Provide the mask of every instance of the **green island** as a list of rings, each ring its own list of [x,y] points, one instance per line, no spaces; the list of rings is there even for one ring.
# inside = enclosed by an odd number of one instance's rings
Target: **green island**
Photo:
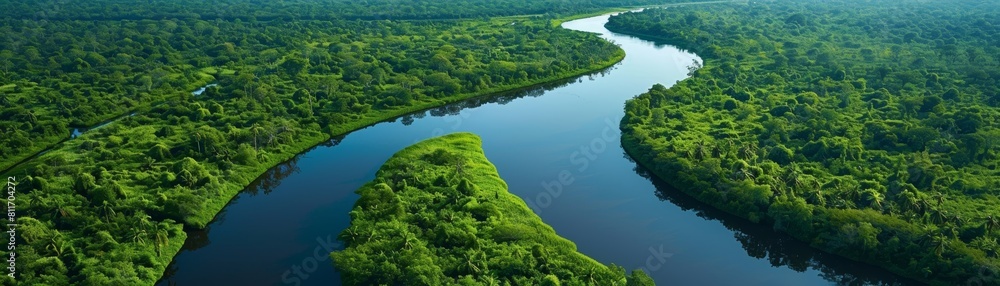
[[[4,177],[17,177],[18,285],[154,285],[186,240],[185,228],[203,229],[237,193],[268,169],[336,136],[399,116],[466,99],[582,75],[608,68],[625,57],[622,49],[592,34],[566,30],[552,24],[577,15],[628,5],[647,4],[652,1],[595,1],[586,5],[562,5],[563,1],[499,1],[508,6],[485,5],[496,1],[460,1],[446,7],[423,2],[368,1],[373,8],[392,4],[393,9],[354,9],[356,1],[333,1],[316,8],[317,1],[289,1],[276,8],[262,1],[222,1],[215,8],[193,0],[171,1],[161,7],[149,3],[97,0],[80,7],[58,1],[8,1],[0,4],[6,12],[0,19],[0,132],[0,169]],[[110,121],[71,140],[70,130]],[[314,11],[335,11],[341,8],[357,14],[308,16]],[[16,283],[7,276],[0,276],[3,286]],[[208,86],[197,96],[191,91]]]
[[[668,89],[658,84],[626,104],[622,142],[629,155],[680,190],[715,207],[756,223],[767,224],[821,250],[871,264],[931,285],[1000,285],[998,233],[1000,226],[1000,170],[1000,38],[1000,26],[997,2],[967,0],[942,2],[914,1],[842,1],[766,1],[657,9],[614,16],[606,26],[612,31],[660,40],[693,51],[705,58],[703,67],[691,69],[691,77]]]
[[[470,133],[455,133],[419,142],[396,153],[378,171],[375,179],[356,191],[360,196],[351,213],[351,224],[338,238],[346,243],[346,249],[333,252],[331,256],[346,285],[655,285],[640,269],[627,276],[624,268],[614,265],[606,266],[578,252],[573,243],[559,236],[534,213],[521,198],[508,192],[507,186],[483,152],[480,137]]]

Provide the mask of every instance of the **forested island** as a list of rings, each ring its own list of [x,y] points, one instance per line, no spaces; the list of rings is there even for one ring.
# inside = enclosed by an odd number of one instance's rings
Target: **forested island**
[[[1000,209],[998,202],[1000,138],[1000,27],[997,3],[990,1],[845,1],[752,1],[748,3],[654,9],[611,17],[607,27],[613,31],[656,39],[691,50],[706,58],[703,68],[692,70],[692,77],[668,89],[659,84],[626,104],[626,114],[621,123],[623,146],[634,159],[687,194],[750,221],[769,225],[821,250],[876,265],[905,276],[936,285],[998,285]]]
[[[360,196],[351,213],[351,224],[338,238],[346,243],[347,249],[330,254],[336,267],[342,271],[343,281],[349,285],[655,285],[640,269],[627,276],[624,269],[614,265],[606,266],[578,252],[573,243],[559,236],[534,213],[523,200],[507,191],[507,186],[483,152],[480,138],[470,133],[455,133],[419,142],[396,153],[379,169],[375,179],[356,191]]]

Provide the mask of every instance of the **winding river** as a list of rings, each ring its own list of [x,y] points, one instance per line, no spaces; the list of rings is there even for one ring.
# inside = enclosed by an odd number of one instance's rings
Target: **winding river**
[[[609,32],[603,26],[609,16],[605,15],[563,23],[567,29],[598,33],[624,48],[628,56],[613,68],[575,79],[486,98],[474,99],[380,123],[354,132],[306,152],[269,171],[234,199],[205,230],[191,231],[187,243],[157,285],[340,285],[339,277],[326,253],[339,247],[335,236],[349,225],[348,213],[358,196],[352,191],[373,178],[375,172],[393,153],[417,141],[442,134],[460,131],[474,132],[483,138],[486,155],[496,166],[513,193],[525,199],[541,218],[562,236],[575,242],[580,251],[602,262],[620,265],[627,269],[642,268],[661,285],[911,285],[915,283],[889,273],[813,250],[789,237],[714,210],[675,191],[629,159],[620,147],[618,123],[623,114],[623,102],[657,83],[670,85],[685,78],[690,64],[699,57],[670,46]]]

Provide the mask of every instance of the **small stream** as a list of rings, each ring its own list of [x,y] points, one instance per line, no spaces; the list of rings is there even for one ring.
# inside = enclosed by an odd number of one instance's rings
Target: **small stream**
[[[82,135],[88,131],[95,130],[122,119],[133,116],[137,114],[136,112],[132,112],[132,113],[112,119],[90,127],[74,128],[70,129],[71,134],[70,139],[74,139]],[[199,96],[205,92],[209,87],[217,86],[219,85],[215,83],[211,83],[199,88],[190,93],[195,96]]]

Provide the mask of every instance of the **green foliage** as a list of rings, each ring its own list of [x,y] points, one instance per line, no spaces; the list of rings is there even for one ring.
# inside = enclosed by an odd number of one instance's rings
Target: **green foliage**
[[[341,271],[344,282],[349,285],[597,285],[654,285],[652,280],[639,269],[628,277],[619,267],[602,265],[578,252],[572,242],[560,237],[534,214],[520,198],[508,192],[506,184],[482,152],[480,137],[467,133],[456,133],[423,141],[402,150],[389,159],[378,172],[375,179],[358,190],[360,197],[351,213],[351,226],[340,234],[339,238],[347,243],[346,249],[331,253],[335,266]],[[430,178],[453,178],[432,185]]]
[[[324,3],[303,1],[277,8],[266,2],[235,0],[224,9],[200,10],[212,6],[186,1],[151,4],[147,2],[124,4],[99,1],[78,5],[46,1],[4,2],[0,6],[29,14],[5,13],[0,19],[5,28],[0,37],[0,59],[0,125],[0,169],[4,170],[69,138],[71,129],[86,127],[155,109],[149,114],[173,125],[187,121],[243,123],[225,111],[234,107],[251,108],[269,116],[293,115],[307,119],[346,117],[349,122],[405,107],[440,105],[441,101],[540,83],[606,67],[623,56],[620,49],[591,35],[568,31],[549,25],[557,13],[577,13],[628,2],[641,3],[649,0],[609,0],[554,9],[536,1],[510,0],[519,10],[490,0],[476,5],[463,0],[459,6],[406,3],[421,9],[401,8],[393,1],[337,1]],[[344,18],[473,18],[513,13],[542,15],[493,20],[433,21],[362,21]],[[201,137],[190,142],[198,153],[207,153],[222,146],[204,146]],[[219,89],[209,88],[194,100],[190,92],[213,81],[221,85]],[[502,61],[512,69],[503,74],[491,74],[491,68]],[[222,134],[202,134],[209,145],[223,140]],[[309,96],[287,99],[290,92],[304,89]],[[174,129],[160,126],[157,136],[171,136]],[[299,16],[293,20],[272,12],[283,10]],[[395,15],[368,14],[368,12],[412,11]],[[77,7],[73,13],[63,14],[66,5]],[[106,140],[110,148],[118,146],[116,140]],[[45,9],[50,5],[60,5],[60,10]],[[390,4],[394,9],[372,9]],[[30,51],[26,57],[16,56],[23,51]],[[223,10],[229,14],[209,17]],[[265,110],[279,103],[285,106]],[[320,125],[336,123],[321,120]],[[187,105],[196,100],[201,105]]]
[[[24,178],[19,189],[19,219],[38,221],[29,232],[37,236],[18,246],[20,261],[42,261],[37,264],[20,264],[23,284],[141,285],[155,283],[184,242],[183,227],[203,228],[236,194],[266,170],[331,137],[394,117],[469,98],[579,75],[608,67],[625,56],[620,48],[593,35],[553,27],[550,21],[561,14],[592,10],[621,2],[613,0],[554,8],[530,1],[483,2],[479,5],[441,5],[416,1],[400,7],[395,1],[360,4],[355,1],[293,1],[279,9],[266,2],[234,0],[217,9],[189,1],[117,3],[99,2],[58,3],[54,1],[4,2],[0,6],[19,11],[0,15],[0,145],[0,166],[6,176]],[[462,211],[472,217],[437,229],[443,234],[467,234],[474,221],[503,216],[503,208],[485,200],[461,201]],[[390,189],[378,189],[370,206],[387,215],[403,215],[408,207],[392,195],[401,187],[391,184]],[[440,193],[454,196],[482,191],[479,186],[450,175],[442,178]],[[368,21],[379,14],[350,14],[360,11],[411,11],[392,15],[407,19],[466,18],[437,21]],[[440,237],[440,241],[457,245],[473,245],[476,236]],[[111,120],[109,124],[89,129],[77,138],[69,139],[71,127],[93,126]],[[534,14],[544,15],[490,19],[487,15]],[[444,158],[443,167],[456,168],[466,163]],[[197,96],[190,92],[209,83],[216,83]],[[436,285],[445,278],[428,276],[425,284]],[[399,9],[370,9],[390,4]],[[413,270],[434,273],[433,267]],[[43,154],[14,165],[44,150]]]
[[[1000,214],[1000,174],[995,170],[999,162],[1000,87],[994,83],[1000,73],[999,27],[989,21],[999,18],[996,2],[968,1],[933,2],[840,0],[759,2],[657,9],[611,17],[608,27],[614,31],[656,37],[706,56],[705,66],[669,90],[658,85],[627,103],[622,125],[623,145],[630,155],[684,191],[712,205],[755,222],[766,223],[820,249],[879,266],[914,279],[941,285],[980,283],[986,285],[1000,284],[996,277],[979,275],[980,271],[1000,269],[992,228]]]
[[[378,0],[362,2],[346,0],[318,1],[292,1],[281,3],[262,1],[228,0],[212,5],[190,0],[148,3],[123,2],[111,0],[96,0],[86,4],[45,1],[12,0],[2,3],[0,8],[11,13],[5,13],[2,18],[33,20],[43,19],[52,20],[131,20],[145,18],[168,19],[240,19],[244,21],[265,20],[338,20],[342,19],[357,20],[425,20],[547,14],[575,14],[604,8],[677,2],[698,2],[692,1],[616,0],[597,0],[581,2],[566,2],[562,0],[469,0],[445,2],[430,2],[415,0]],[[198,32],[219,33],[209,26],[194,27]],[[87,63],[98,59],[88,58]]]

